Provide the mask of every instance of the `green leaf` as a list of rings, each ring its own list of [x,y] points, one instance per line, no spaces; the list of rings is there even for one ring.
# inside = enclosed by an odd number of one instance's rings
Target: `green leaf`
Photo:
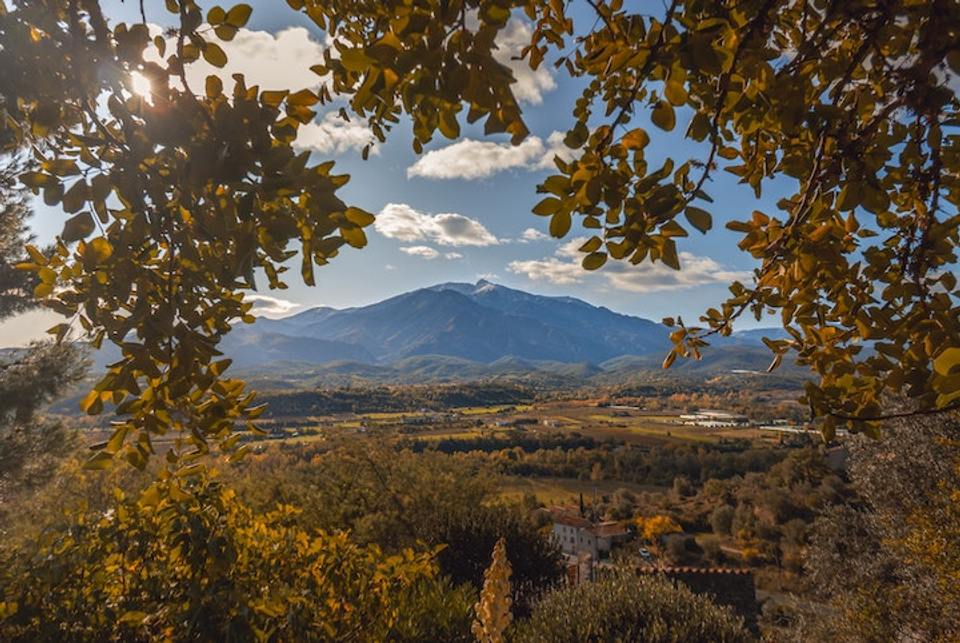
[[[577,122],[574,128],[567,133],[564,139],[564,144],[571,149],[577,149],[583,146],[589,136],[589,131],[583,122]]]
[[[207,97],[211,99],[218,97],[223,94],[223,84],[220,78],[215,75],[207,75],[205,82],[205,92]]]

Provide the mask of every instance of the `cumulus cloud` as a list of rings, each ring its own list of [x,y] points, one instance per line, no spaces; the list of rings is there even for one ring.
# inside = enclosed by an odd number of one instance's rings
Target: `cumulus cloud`
[[[241,28],[231,42],[218,42],[229,59],[225,67],[217,68],[201,59],[187,66],[187,80],[194,91],[203,91],[206,76],[216,75],[224,82],[225,91],[229,94],[233,85],[232,74],[243,74],[247,87],[258,86],[263,90],[289,89],[295,91],[302,89],[316,90],[326,81],[310,70],[310,66],[322,60],[324,50],[330,46],[330,42],[320,43],[304,27],[290,27],[275,33]],[[294,146],[298,149],[338,154],[353,150],[360,150],[375,139],[363,123],[343,121],[335,112],[328,112],[313,122],[300,127]],[[146,59],[162,63],[155,49],[147,49]],[[167,50],[177,47],[175,40],[168,39]],[[157,34],[162,32],[157,25],[151,25],[151,33]],[[372,147],[371,154],[378,154],[378,148]]]
[[[419,245],[421,246],[413,246],[401,247],[400,251],[412,256],[414,256],[429,260],[433,260],[440,256],[440,253],[432,247]]]
[[[328,112],[320,120],[301,126],[294,147],[301,150],[306,149],[317,151],[323,153],[342,153],[352,150],[360,151],[365,146],[376,141],[371,132],[365,125],[352,121],[344,121],[336,112]],[[370,149],[372,155],[379,154],[379,149],[375,146]]]
[[[543,64],[536,71],[532,70],[526,60],[515,60],[525,46],[530,44],[532,32],[528,22],[518,18],[511,18],[504,29],[499,33],[496,41],[498,48],[494,53],[494,58],[502,64],[510,68],[516,81],[513,87],[513,91],[518,101],[534,104],[542,103],[544,93],[554,90],[557,86],[549,65]]]
[[[455,213],[426,214],[404,204],[388,203],[377,216],[373,227],[383,236],[405,242],[424,241],[446,246],[488,246],[500,243],[498,239],[477,220]]]
[[[455,260],[462,259],[464,255],[458,252],[444,252],[444,258],[448,260]]]
[[[521,243],[527,243],[547,240],[551,238],[550,236],[534,228],[527,228],[522,232],[518,241]]]
[[[302,89],[316,89],[323,83],[322,79],[310,70],[310,66],[321,61],[325,45],[317,41],[304,27],[289,27],[274,34],[264,31],[240,29],[232,41],[217,41],[229,58],[224,68],[214,67],[201,59],[187,66],[187,81],[195,91],[203,91],[205,79],[210,75],[219,75],[228,91],[233,86],[232,73],[244,74],[247,87],[257,86],[269,90],[290,89],[294,91]],[[155,48],[149,48],[145,54],[146,59],[163,64]],[[177,41],[167,38],[167,50],[175,49]],[[152,34],[162,33],[161,27],[150,24]]]
[[[273,317],[281,317],[289,314],[301,308],[301,304],[270,296],[258,294],[246,294],[245,300],[254,303],[251,313],[258,316]]]
[[[587,238],[574,238],[558,248],[553,257],[534,260],[514,260],[507,266],[510,272],[524,275],[531,280],[548,282],[559,285],[568,285],[597,280],[614,289],[640,293],[683,289],[710,284],[726,284],[736,280],[750,279],[751,272],[729,270],[711,258],[698,256],[687,252],[679,252],[681,270],[676,271],[659,262],[654,264],[647,262],[634,266],[628,262],[610,261],[599,271],[585,271],[580,264],[583,254],[577,251]]]
[[[534,170],[554,168],[554,156],[567,160],[571,158],[570,150],[563,144],[563,134],[553,131],[545,141],[536,136],[531,136],[515,147],[508,142],[500,143],[470,139],[465,139],[444,147],[427,152],[406,170],[408,178],[417,177],[436,179],[478,179],[488,177],[496,173],[512,169]]]

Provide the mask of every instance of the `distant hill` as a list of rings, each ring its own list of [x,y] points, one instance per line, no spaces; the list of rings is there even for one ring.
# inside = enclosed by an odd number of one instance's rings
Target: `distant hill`
[[[235,347],[262,346],[263,351],[239,352],[234,356],[239,366],[279,361],[323,362],[303,353],[299,340],[308,339],[327,342],[319,353],[337,351],[348,353],[355,346],[354,354],[335,357],[370,363],[390,363],[420,355],[449,356],[482,363],[492,363],[504,358],[594,364],[626,354],[643,355],[662,352],[668,346],[665,328],[650,320],[624,315],[569,297],[550,297],[531,294],[481,280],[475,284],[447,283],[406,293],[368,306],[347,309],[315,308],[284,319],[262,319],[233,333],[224,348],[230,354]],[[279,337],[291,338],[286,345]]]
[[[449,382],[496,378],[507,378],[560,386],[591,382],[616,382],[644,372],[658,371],[669,346],[668,330],[657,322],[622,314],[570,297],[552,297],[533,294],[481,280],[476,283],[445,283],[409,292],[367,306],[343,309],[318,307],[281,319],[259,318],[254,324],[238,326],[223,339],[220,349],[235,361],[233,372],[253,379],[258,386],[278,389],[323,384],[346,385],[365,382]],[[783,338],[783,329],[753,329],[713,340],[702,361],[679,360],[669,373],[708,376],[762,372],[770,364],[771,354],[762,343],[763,336]],[[107,347],[94,357],[97,368],[117,359],[117,350]]]

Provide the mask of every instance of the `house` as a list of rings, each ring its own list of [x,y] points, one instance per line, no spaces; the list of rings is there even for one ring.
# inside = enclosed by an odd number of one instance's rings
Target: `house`
[[[594,561],[607,556],[615,544],[626,541],[630,535],[629,530],[621,523],[616,521],[594,522],[586,518],[575,508],[556,507],[549,510],[553,519],[552,538],[560,547],[562,552],[569,555],[589,554]]]

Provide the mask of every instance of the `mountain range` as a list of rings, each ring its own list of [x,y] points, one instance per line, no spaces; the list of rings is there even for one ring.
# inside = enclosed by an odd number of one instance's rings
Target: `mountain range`
[[[661,324],[635,316],[626,315],[570,297],[541,296],[481,280],[476,283],[445,283],[409,292],[366,306],[342,309],[318,306],[282,319],[259,318],[254,324],[238,327],[226,337],[220,347],[233,361],[236,369],[279,381],[295,372],[312,380],[331,378],[403,379],[405,373],[417,380],[473,379],[536,371],[561,377],[591,378],[598,374],[657,369],[669,348],[668,329]],[[770,362],[770,352],[762,345],[762,337],[783,337],[781,329],[752,329],[716,341],[702,361],[678,363],[675,369],[711,373],[764,370]]]
[[[540,296],[504,287],[482,280],[475,284],[448,283],[405,293],[368,306],[344,309],[314,308],[283,319],[262,319],[229,335],[223,347],[239,365],[270,362],[280,359],[315,362],[346,359],[366,363],[384,364],[416,356],[440,355],[487,363],[508,357],[530,360],[597,363],[627,354],[644,355],[664,351],[668,345],[664,326],[645,319],[620,314],[573,298]]]

